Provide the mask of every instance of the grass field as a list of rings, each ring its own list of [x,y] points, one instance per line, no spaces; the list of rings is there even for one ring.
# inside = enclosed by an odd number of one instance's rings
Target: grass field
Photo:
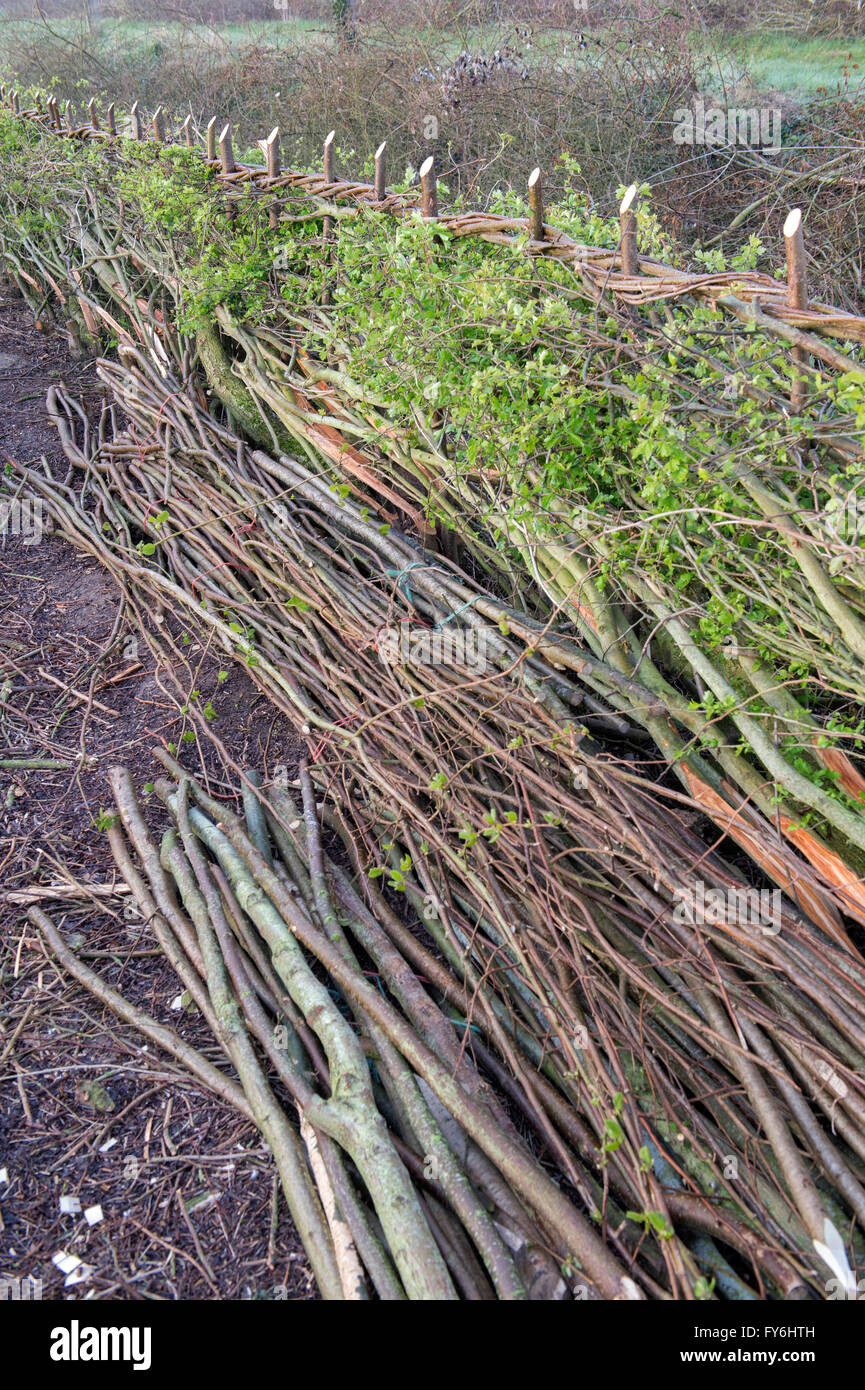
[[[722,47],[728,52],[721,62],[721,74],[727,82],[746,67],[757,88],[775,90],[804,101],[820,96],[825,91],[828,96],[861,94],[865,87],[865,39],[855,39],[844,42],[818,38],[806,40],[787,34],[751,35],[726,38]]]
[[[36,41],[47,33],[63,37],[72,42],[94,47],[106,45],[133,48],[147,47],[155,42],[170,43],[184,42],[200,44],[202,48],[238,49],[253,42],[265,42],[275,47],[288,47],[305,41],[311,43],[331,43],[331,34],[317,21],[291,17],[284,20],[240,24],[208,25],[169,21],[103,20],[91,36],[81,21],[53,20],[46,25],[33,20],[5,19],[0,13],[0,34],[19,41]]]

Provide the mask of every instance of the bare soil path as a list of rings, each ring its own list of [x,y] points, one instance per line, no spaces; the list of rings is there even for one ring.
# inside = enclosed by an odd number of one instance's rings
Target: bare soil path
[[[107,981],[218,1061],[215,1047],[199,1018],[177,1007],[179,986],[142,922],[121,896],[105,896],[114,880],[113,861],[97,822],[110,802],[104,772],[114,762],[129,766],[140,787],[154,772],[150,748],[182,739],[185,721],[170,673],[157,668],[149,648],[118,624],[119,597],[110,577],[59,536],[39,533],[32,513],[6,509],[0,539],[0,1277],[40,1280],[43,1298],[210,1299],[312,1297],[310,1272],[277,1187],[273,1162],[253,1127],[187,1080],[54,968],[24,914],[31,893]],[[65,477],[67,465],[43,406],[47,388],[60,382],[96,410],[102,394],[93,363],[72,360],[61,337],[40,333],[25,305],[0,289],[0,468],[9,456]],[[235,759],[264,772],[296,764],[298,749],[291,730],[238,668],[220,676],[220,661],[180,631],[186,662],[173,674],[216,706],[215,728]],[[81,1283],[68,1285],[51,1260],[60,1250],[77,1256],[88,1271]],[[66,868],[78,882],[93,885],[92,897],[63,896]],[[220,770],[203,749],[200,764],[218,789]],[[79,1199],[81,1213],[61,1214],[61,1195]],[[36,760],[59,762],[62,767],[7,766]],[[101,1207],[102,1218],[89,1225],[82,1212]]]

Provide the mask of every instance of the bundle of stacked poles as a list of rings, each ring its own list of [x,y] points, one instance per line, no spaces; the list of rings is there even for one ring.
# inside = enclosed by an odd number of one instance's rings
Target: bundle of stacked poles
[[[55,389],[47,401],[72,469],[65,483],[22,465],[17,479],[41,499],[57,530],[112,572],[141,631],[167,659],[172,623],[147,624],[147,614],[177,615],[236,660],[308,739],[298,790],[266,784],[237,767],[237,814],[216,800],[166,751],[156,753],[169,776],[154,784],[172,824],[158,851],[125,772],[110,777],[120,819],[109,833],[118,868],[231,1064],[218,1070],[132,1009],[79,963],[39,908],[30,913],[63,966],[255,1119],[274,1152],[288,1200],[324,1296],[693,1298],[836,1297],[855,1287],[865,1219],[865,967],[840,924],[845,899],[779,840],[775,851],[791,892],[768,894],[772,911],[728,911],[755,894],[739,867],[699,832],[689,797],[649,783],[609,750],[634,734],[615,706],[630,678],[582,645],[512,605],[381,518],[382,501],[290,456],[249,446],[172,375],[129,347],[99,370],[113,400],[92,430],[79,406]],[[436,662],[412,660],[412,651],[436,642]],[[217,734],[191,702],[201,738]],[[301,1142],[288,1121],[301,1113]]]

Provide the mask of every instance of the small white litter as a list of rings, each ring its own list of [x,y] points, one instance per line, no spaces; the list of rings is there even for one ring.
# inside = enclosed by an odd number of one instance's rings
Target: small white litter
[[[73,1215],[81,1212],[81,1204],[79,1198],[73,1195],[61,1196],[59,1204],[61,1214],[69,1214]]]
[[[89,1226],[97,1224],[103,1220],[104,1216],[101,1205],[97,1204],[87,1208],[84,1212],[84,1216]]]
[[[60,1250],[52,1257],[52,1262],[64,1275],[70,1275],[82,1262],[76,1255]]]
[[[105,1143],[100,1146],[99,1151],[101,1153],[106,1153],[119,1142],[116,1138],[110,1138]]]
[[[7,1169],[4,1167],[0,1169],[0,1183],[7,1185],[9,1184],[9,1180],[8,1173]]]
[[[65,1278],[64,1283],[64,1287],[70,1287],[82,1283],[88,1280],[94,1272],[94,1268],[81,1262],[78,1267]]]

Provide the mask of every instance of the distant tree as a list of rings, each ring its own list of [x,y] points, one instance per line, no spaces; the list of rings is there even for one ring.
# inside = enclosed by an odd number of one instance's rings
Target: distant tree
[[[332,0],[333,13],[338,35],[340,41],[351,44],[355,42],[357,37],[356,14],[356,0]]]
[[[98,22],[100,4],[100,0],[83,0],[83,16],[89,33],[93,35]]]

